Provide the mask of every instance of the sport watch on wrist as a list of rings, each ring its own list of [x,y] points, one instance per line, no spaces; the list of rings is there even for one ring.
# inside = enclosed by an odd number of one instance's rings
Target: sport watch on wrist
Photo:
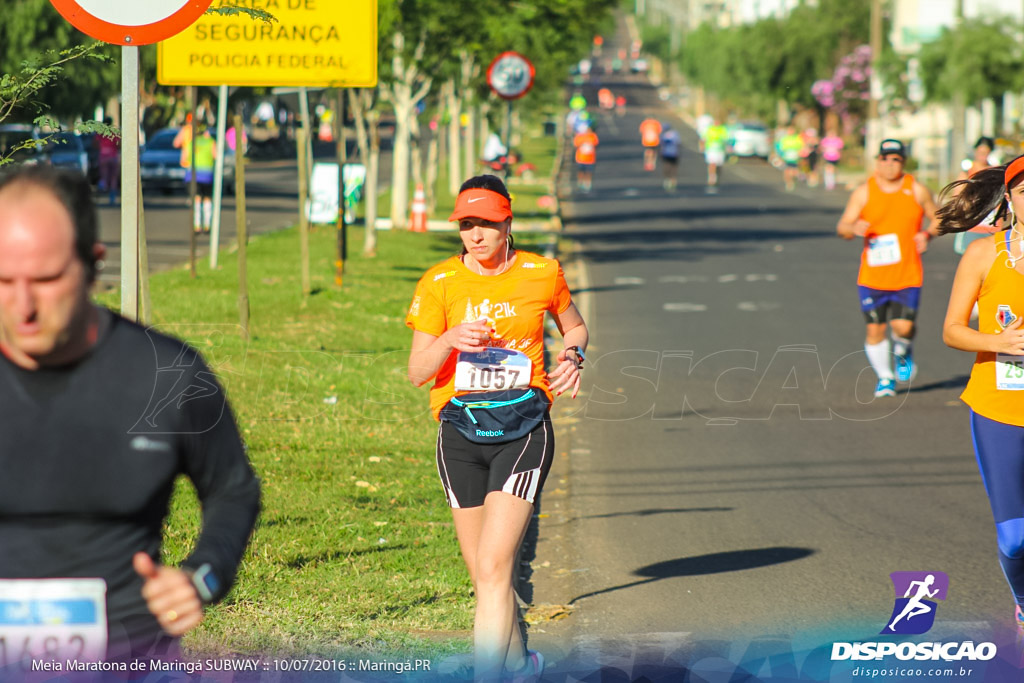
[[[571,351],[574,352],[577,357],[578,361],[578,367],[581,369],[586,359],[585,355],[582,349],[578,346],[571,346],[565,348],[565,352],[567,353]]]
[[[186,569],[193,585],[203,604],[208,604],[212,602],[218,594],[221,588],[221,582],[214,572],[211,564],[206,563],[194,570]]]

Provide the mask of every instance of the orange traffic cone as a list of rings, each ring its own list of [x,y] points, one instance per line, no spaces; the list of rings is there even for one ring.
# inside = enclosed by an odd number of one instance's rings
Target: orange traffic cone
[[[412,203],[410,223],[410,229],[414,232],[427,232],[427,217],[425,193],[422,183],[418,183],[416,188]]]

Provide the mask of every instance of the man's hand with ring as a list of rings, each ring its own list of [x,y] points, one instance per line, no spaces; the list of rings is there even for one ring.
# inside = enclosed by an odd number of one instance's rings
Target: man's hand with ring
[[[156,564],[148,554],[140,552],[133,556],[133,568],[144,579],[142,594],[149,610],[157,619],[164,631],[172,636],[181,636],[199,624],[203,618],[202,603],[189,575],[180,569]]]

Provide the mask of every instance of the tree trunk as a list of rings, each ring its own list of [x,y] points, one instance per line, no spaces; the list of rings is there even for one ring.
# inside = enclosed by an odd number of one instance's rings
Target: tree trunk
[[[350,106],[353,113],[354,123],[361,164],[367,165],[369,153],[369,144],[366,126],[366,113],[369,108],[368,102],[371,98],[368,90],[349,89],[348,94]],[[364,96],[363,92],[368,93]]]
[[[378,207],[378,188],[380,153],[379,112],[370,109],[366,114],[369,136],[369,152],[366,163],[365,196],[365,229],[363,255],[371,257],[376,255],[376,226]]]
[[[464,151],[465,167],[462,174],[467,178],[476,175],[477,163],[477,158],[475,150],[475,130],[476,124],[475,107],[468,103],[465,107],[467,118],[466,125],[464,129]],[[469,102],[467,93],[464,100],[465,102]]]
[[[482,154],[490,134],[490,124],[489,115],[491,108],[490,104],[486,101],[481,103],[477,108],[477,118],[479,123],[478,132],[478,148],[480,151],[478,158],[482,157]],[[502,140],[503,144],[508,141]]]
[[[426,177],[426,192],[428,216],[432,215],[436,207],[437,184],[439,159],[440,155],[439,145],[442,137],[439,130],[433,132],[430,137],[428,144],[425,173]]]
[[[401,84],[395,84],[396,95],[392,103],[395,117],[395,127],[393,141],[393,165],[391,177],[391,199],[390,214],[392,222],[392,229],[403,229],[407,228],[408,192],[410,152],[409,108],[408,97],[403,97],[402,91],[406,88]]]
[[[421,38],[411,58],[407,61],[404,52],[404,35],[400,31],[393,36],[394,55],[392,65],[394,77],[391,85],[382,91],[393,107],[396,121],[393,146],[393,160],[391,208],[392,229],[406,229],[407,223],[411,122],[416,106],[428,93],[432,82],[431,78],[420,73],[418,65],[426,48],[425,38]]]
[[[422,132],[418,116],[414,108],[410,113],[409,125],[410,135],[410,160],[413,186],[417,186],[424,183],[424,176],[422,146]]]
[[[369,257],[375,256],[376,244],[376,233],[377,195],[379,159],[379,132],[377,128],[379,113],[372,111],[373,101],[372,91],[368,89],[349,89],[348,94],[353,115],[360,160],[366,170],[363,192],[365,204],[364,211],[364,223],[365,229],[363,255]],[[370,135],[377,136],[376,151],[376,158],[373,158],[370,142]],[[373,131],[368,130],[372,120]]]
[[[460,164],[460,129],[461,103],[458,97],[454,81],[449,81],[447,85],[446,102],[449,118],[447,134],[448,138],[448,177],[449,191],[452,196],[456,196],[463,179]]]

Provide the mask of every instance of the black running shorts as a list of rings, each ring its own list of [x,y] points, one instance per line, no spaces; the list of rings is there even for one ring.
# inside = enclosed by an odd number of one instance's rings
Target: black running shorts
[[[467,508],[482,506],[487,494],[494,491],[503,491],[533,503],[537,494],[541,489],[553,462],[554,442],[552,424],[548,416],[535,429],[522,438],[502,444],[480,444],[469,441],[450,423],[442,421],[438,432],[436,454],[438,471],[449,505],[453,508]]]

